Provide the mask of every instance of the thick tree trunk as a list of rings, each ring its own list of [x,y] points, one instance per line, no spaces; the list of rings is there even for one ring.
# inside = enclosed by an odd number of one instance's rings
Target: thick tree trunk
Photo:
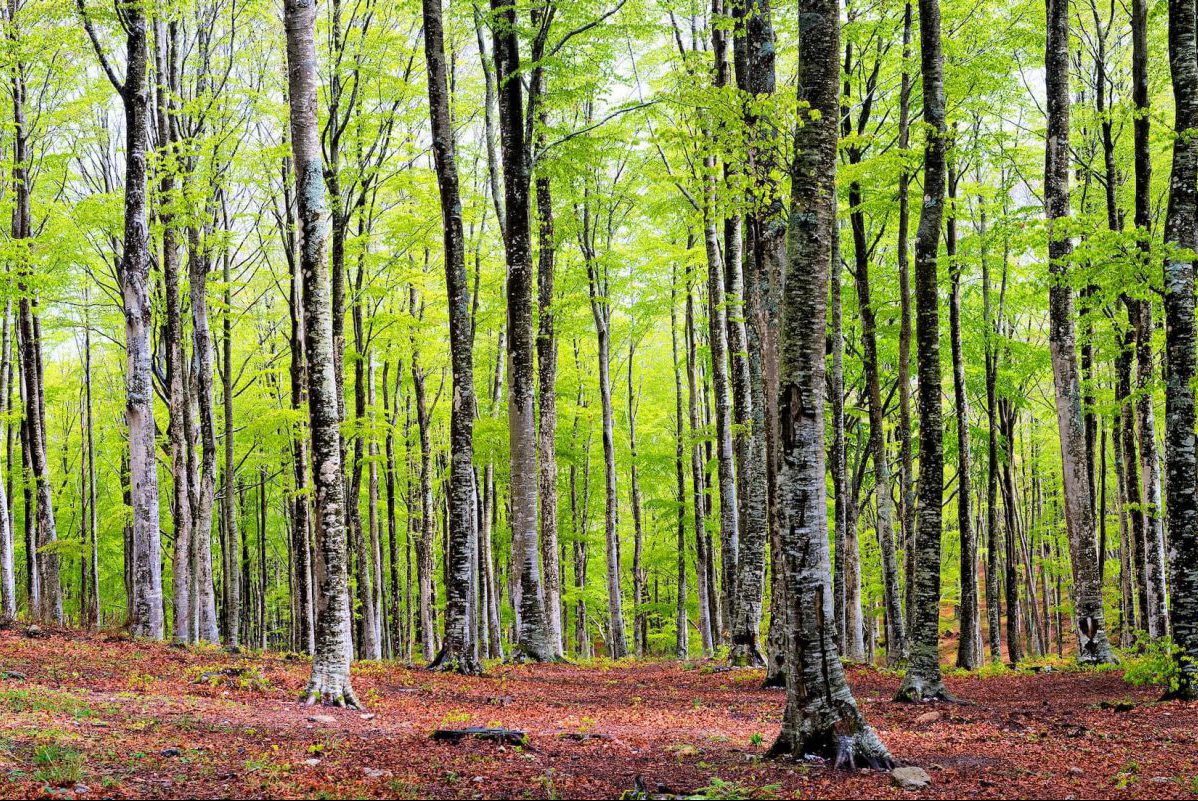
[[[1172,254],[1164,265],[1164,301],[1166,340],[1166,505],[1170,541],[1169,560],[1171,596],[1170,618],[1173,640],[1178,647],[1179,684],[1177,695],[1192,698],[1198,695],[1198,500],[1195,487],[1198,483],[1193,382],[1195,370],[1195,316],[1194,262]],[[1167,243],[1184,251],[1195,251],[1198,220],[1198,141],[1193,137],[1198,127],[1198,24],[1193,0],[1169,0],[1169,54],[1175,105],[1175,139],[1165,237]]]
[[[797,129],[792,174],[789,255],[781,301],[779,413],[782,468],[779,481],[783,564],[788,597],[787,702],[781,732],[771,751],[772,755],[800,757],[817,755],[832,759],[837,766],[889,767],[892,761],[884,745],[863,718],[848,687],[834,640],[830,566],[827,540],[823,404],[828,280],[834,218],[839,62],[839,15],[836,0],[799,0],[799,98],[816,111]]]
[[[472,338],[470,314],[471,305],[465,265],[464,238],[454,136],[450,114],[441,5],[440,0],[423,0],[424,33],[433,146],[444,234],[444,263],[449,314],[450,351],[453,381],[450,432],[450,473],[448,487],[448,540],[444,647],[433,664],[467,674],[481,672],[474,621],[476,564],[474,544],[476,530],[473,471],[473,421],[476,410],[473,382]]]
[[[1049,343],[1052,358],[1061,449],[1067,526],[1073,575],[1074,603],[1079,641],[1079,659],[1090,664],[1115,662],[1106,634],[1101,588],[1097,566],[1094,517],[1089,486],[1086,437],[1076,350],[1073,294],[1068,282],[1068,262],[1072,247],[1066,228],[1069,216],[1069,9],[1066,0],[1047,0],[1048,28],[1046,51],[1047,125],[1045,152],[1045,199],[1051,279],[1049,290]]]
[[[506,297],[507,301],[508,356],[511,376],[509,383],[509,432],[511,456],[511,521],[513,541],[513,565],[518,572],[521,591],[517,645],[520,658],[543,662],[557,657],[546,619],[537,530],[538,476],[536,465],[536,430],[534,404],[534,344],[532,302],[533,276],[530,223],[530,168],[525,140],[525,118],[515,0],[491,0],[494,55],[498,85],[498,102],[504,182],[506,221],[504,238],[507,273]]]
[[[135,4],[124,11],[122,22],[127,34],[127,75],[121,91],[126,120],[126,163],[124,216],[124,250],[119,268],[126,326],[127,376],[126,420],[129,434],[132,525],[133,592],[131,630],[136,635],[160,640],[164,636],[158,491],[156,460],[152,363],[152,317],[149,244],[146,203],[149,96],[147,82],[148,34],[145,8]]]
[[[918,507],[914,541],[915,557],[913,614],[910,626],[911,663],[896,695],[897,700],[923,701],[949,698],[942,679],[938,654],[943,486],[943,454],[937,260],[945,194],[945,162],[946,136],[942,50],[940,38],[940,12],[938,0],[919,0],[919,15],[923,118],[927,131],[924,161],[924,198],[915,240],[915,286],[920,466]]]
[[[322,161],[317,118],[317,65],[315,49],[315,0],[286,0],[284,7],[287,41],[288,81],[292,145],[296,175],[298,218],[300,222],[305,342],[309,362],[308,381],[317,526],[318,579],[316,646],[311,678],[305,693],[306,703],[358,706],[348,672],[352,658],[351,623],[347,574],[340,436],[335,383],[330,288],[325,268],[326,218]]]

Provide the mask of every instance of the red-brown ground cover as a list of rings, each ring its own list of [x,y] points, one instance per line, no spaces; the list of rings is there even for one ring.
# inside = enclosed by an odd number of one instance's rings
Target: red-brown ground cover
[[[886,772],[836,772],[820,765],[762,760],[777,731],[785,693],[760,688],[760,671],[720,671],[712,664],[649,663],[490,667],[486,677],[466,678],[388,664],[355,665],[354,685],[368,712],[301,707],[296,702],[308,670],[305,660],[278,654],[229,655],[215,649],[183,649],[68,631],[34,639],[14,628],[0,632],[0,791],[1,797],[158,798],[280,797],[617,798],[637,785],[706,797],[1191,798],[1198,795],[1198,704],[1157,703],[1158,689],[1129,687],[1117,671],[1029,673],[949,679],[949,689],[968,704],[930,707],[893,703],[898,676],[864,668],[853,668],[850,681],[870,720],[898,759],[927,769],[934,783],[919,795],[894,788]],[[430,740],[433,729],[500,725],[527,732],[526,748],[469,740],[454,745]]]

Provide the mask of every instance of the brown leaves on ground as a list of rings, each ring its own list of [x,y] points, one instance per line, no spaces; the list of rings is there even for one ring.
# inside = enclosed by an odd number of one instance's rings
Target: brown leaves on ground
[[[891,702],[899,677],[863,668],[851,670],[851,682],[868,718],[899,760],[927,769],[933,784],[920,794],[903,793],[881,772],[840,773],[819,765],[761,760],[777,733],[785,694],[760,688],[760,671],[717,671],[672,663],[492,666],[485,677],[461,677],[382,663],[355,664],[354,686],[368,711],[314,710],[296,703],[307,678],[307,660],[278,654],[229,655],[215,648],[179,648],[69,631],[31,640],[18,631],[1,631],[0,641],[0,704],[0,796],[92,798],[347,797],[518,798],[618,798],[635,787],[708,797],[1191,798],[1198,793],[1198,704],[1156,703],[1157,690],[1129,688],[1117,672],[1024,674],[948,679],[953,694],[970,703],[930,709]],[[499,726],[527,733],[526,746],[467,738],[456,744],[430,740],[433,730]]]

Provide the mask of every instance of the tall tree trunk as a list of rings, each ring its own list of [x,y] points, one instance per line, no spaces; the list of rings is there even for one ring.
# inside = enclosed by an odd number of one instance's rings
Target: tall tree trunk
[[[426,398],[426,373],[421,364],[421,357],[415,332],[417,321],[423,319],[423,304],[419,303],[417,291],[413,286],[410,291],[410,309],[414,319],[410,356],[419,441],[419,534],[416,544],[420,639],[423,659],[431,665],[435,657],[436,647],[433,620],[433,605],[435,600],[434,563],[435,511],[432,484],[432,451],[430,430],[431,426],[430,415]]]
[[[739,549],[739,519],[733,436],[733,406],[728,364],[727,316],[721,246],[717,222],[716,179],[711,176],[716,167],[714,156],[707,156],[705,164],[706,179],[703,204],[705,249],[708,269],[708,330],[712,369],[712,388],[715,404],[717,466],[720,507],[721,616],[719,622],[719,640],[728,639],[736,603],[737,556]]]
[[[702,423],[700,415],[699,380],[697,372],[697,348],[693,292],[688,278],[686,289],[685,316],[687,355],[687,374],[689,430],[692,443],[691,461],[692,499],[696,556],[696,593],[698,597],[699,625],[704,656],[709,656],[714,652],[716,616],[710,602],[713,592],[709,582],[709,561],[711,557],[707,548],[706,517],[706,496],[705,459],[701,437]]]
[[[992,304],[991,271],[984,249],[981,256],[982,275],[983,313],[985,328],[985,367],[987,436],[986,537],[986,585],[987,638],[991,662],[1002,662],[1001,642],[999,518],[998,513],[999,435],[997,401],[997,388],[999,349],[999,328],[1001,323]],[[985,243],[986,216],[984,209],[980,215],[980,235]]]
[[[969,408],[966,387],[961,315],[963,266],[957,257],[956,192],[959,175],[950,167],[948,184],[949,200],[945,239],[951,279],[950,314],[950,329],[958,458],[958,526],[960,546],[960,632],[956,666],[966,670],[977,669],[982,659],[979,615],[977,565],[977,539],[972,517],[972,488],[969,424]]]
[[[450,109],[440,0],[423,0],[425,51],[429,77],[428,86],[433,143],[444,236],[444,263],[449,314],[450,349],[453,387],[450,430],[450,472],[448,490],[448,551],[447,556],[445,634],[442,650],[434,664],[463,673],[481,673],[474,622],[475,608],[475,490],[473,478],[473,421],[476,410],[473,382],[472,336],[470,314],[471,304],[465,265],[464,237],[455,146]]]
[[[888,767],[893,763],[884,745],[866,723],[847,684],[834,640],[830,566],[827,540],[823,405],[828,284],[834,219],[839,63],[839,15],[836,0],[800,0],[798,96],[815,112],[797,129],[792,170],[789,256],[781,301],[779,413],[782,464],[779,505],[782,519],[783,566],[790,603],[786,622],[788,635],[787,700],[781,732],[770,753],[798,757],[817,755],[833,760],[838,767]]]
[[[1179,686],[1175,694],[1192,699],[1198,694],[1198,498],[1194,497],[1198,474],[1195,434],[1195,410],[1192,386],[1195,370],[1195,325],[1194,262],[1175,253],[1166,259],[1164,267],[1164,301],[1167,369],[1166,390],[1166,503],[1170,545],[1169,560],[1171,596],[1170,617],[1173,639],[1178,648]],[[1198,223],[1198,143],[1193,136],[1198,127],[1198,24],[1193,0],[1169,0],[1169,54],[1175,104],[1174,145],[1165,241],[1183,252],[1196,250],[1196,227]]]
[[[949,698],[942,680],[938,654],[943,486],[943,454],[937,260],[945,194],[945,164],[946,136],[942,50],[940,38],[940,12],[938,0],[919,0],[920,56],[923,97],[923,120],[927,128],[924,161],[924,200],[915,239],[915,287],[920,465],[917,518],[914,540],[915,558],[913,615],[910,626],[911,663],[898,691],[896,700],[923,701]]]
[[[537,526],[538,476],[536,468],[536,430],[534,410],[534,345],[532,303],[533,276],[530,223],[530,165],[525,140],[524,105],[515,0],[491,0],[492,18],[504,184],[506,221],[504,239],[507,268],[507,321],[510,370],[508,415],[511,456],[511,519],[513,542],[513,564],[519,574],[520,594],[519,625],[517,648],[521,658],[536,661],[548,661],[556,657],[546,618]]]
[[[11,451],[11,438],[14,426],[8,421],[4,426],[8,457],[4,476],[0,477],[0,621],[13,621],[17,613],[17,594],[15,572],[15,542],[13,532],[13,520],[10,509],[12,468]],[[7,417],[11,404],[12,364],[11,321],[11,300],[4,305],[3,331],[0,337],[0,407]],[[85,286],[85,324],[84,328],[85,344],[85,390],[90,401],[90,331],[88,324],[87,290]]]
[[[63,606],[59,567],[60,556],[53,546],[57,539],[51,481],[48,473],[43,380],[41,366],[40,329],[36,316],[36,303],[29,282],[32,266],[29,260],[29,241],[32,235],[31,203],[32,181],[28,123],[26,117],[26,66],[19,55],[10,67],[10,84],[13,107],[13,147],[12,180],[13,189],[12,238],[18,247],[17,256],[19,355],[24,386],[25,412],[24,418],[28,435],[30,464],[36,499],[36,533],[33,541],[38,551],[36,564],[39,593],[36,608],[29,610],[43,621],[58,623],[63,622]],[[18,52],[22,44],[17,17],[19,4],[10,0],[8,7],[8,36],[10,43]]]
[[[556,436],[557,420],[556,397],[557,351],[554,304],[555,240],[550,177],[538,176],[536,180],[538,227],[538,329],[536,343],[540,405],[538,437],[541,555],[543,564],[546,620],[551,642],[558,657],[563,656],[565,643],[562,625],[561,578],[558,537]]]
[[[1045,199],[1051,279],[1049,290],[1049,341],[1052,358],[1061,449],[1067,524],[1073,573],[1074,603],[1079,639],[1079,659],[1090,664],[1115,662],[1106,634],[1101,588],[1097,567],[1094,518],[1091,497],[1080,379],[1077,367],[1073,294],[1068,282],[1068,262],[1072,247],[1066,228],[1069,216],[1069,8],[1065,0],[1047,0],[1048,28],[1046,51],[1047,125],[1045,152]]]
[[[898,216],[896,245],[900,302],[900,321],[898,363],[900,478],[902,541],[905,557],[906,592],[905,599],[906,621],[913,620],[915,589],[914,575],[916,507],[912,439],[910,356],[912,325],[908,234],[909,230],[909,174],[904,166],[898,176]],[[898,144],[903,157],[909,152],[911,77],[906,65],[910,63],[913,32],[912,3],[905,0],[902,42],[903,69],[900,83]]]
[[[637,461],[636,414],[640,391],[634,391],[635,333],[630,333],[628,372],[628,414],[630,457],[630,480],[631,502],[634,530],[633,581],[634,623],[634,634],[635,652],[638,658],[646,656],[648,645],[648,616],[645,608],[648,603],[647,574],[644,564],[644,536],[638,466]]]
[[[670,310],[672,362],[675,390],[675,458],[677,522],[676,536],[677,586],[675,625],[675,655],[679,660],[689,659],[689,632],[686,530],[686,491],[684,457],[685,453],[684,438],[682,367],[680,359],[678,336],[678,269],[676,264],[671,267],[671,303]]]
[[[886,631],[887,659],[889,665],[899,665],[907,657],[908,647],[901,599],[894,531],[889,465],[885,442],[885,413],[881,390],[880,370],[878,360],[875,316],[872,303],[862,190],[859,183],[855,182],[849,186],[850,219],[854,249],[856,287],[862,332],[862,348],[869,419],[869,450],[874,468],[877,517],[876,526],[882,562]],[[855,147],[850,147],[850,163],[860,163],[860,154]]]
[[[582,243],[584,249],[591,305],[596,328],[605,474],[605,519],[606,569],[609,619],[608,624],[607,649],[609,658],[618,659],[628,655],[624,628],[620,574],[620,545],[618,527],[618,503],[616,469],[614,446],[614,426],[611,375],[610,287],[606,274],[606,269],[598,264],[590,244],[592,235],[589,208],[584,203]]]
[[[122,13],[122,26],[126,33],[126,78],[121,82],[104,54],[82,0],[76,0],[86,31],[108,78],[122,98],[126,127],[124,214],[124,247],[118,270],[126,325],[126,422],[128,426],[131,522],[129,556],[132,563],[129,599],[130,627],[133,634],[159,640],[164,636],[160,539],[156,461],[152,364],[149,237],[146,203],[149,98],[147,73],[148,57],[148,25],[144,6],[134,3]]]
[[[183,315],[180,288],[180,251],[177,225],[174,218],[175,190],[174,175],[178,130],[173,98],[178,96],[177,23],[158,20],[156,24],[155,47],[157,81],[156,90],[157,125],[161,144],[159,156],[163,164],[159,179],[159,220],[162,226],[162,265],[166,320],[164,336],[167,359],[168,441],[173,481],[172,513],[174,518],[174,550],[172,562],[173,639],[186,644],[194,639],[192,628],[192,520],[190,474],[186,419],[189,402],[184,383],[187,367],[183,341]]]
[[[854,502],[850,493],[846,444],[843,311],[841,277],[843,271],[839,248],[838,225],[834,225],[830,275],[832,358],[832,372],[829,388],[832,417],[832,443],[831,468],[835,517],[834,538],[836,545],[836,569],[840,584],[841,621],[844,627],[840,651],[846,659],[862,662],[866,657],[862,611],[859,563],[859,546],[855,516],[851,512]]]
[[[224,635],[227,647],[236,648],[241,644],[243,582],[238,567],[238,556],[242,549],[242,538],[236,514],[236,497],[237,492],[234,432],[234,397],[232,355],[232,316],[231,261],[227,253],[221,256],[224,288],[223,295],[224,312],[221,316],[222,334],[221,378],[223,419],[223,453],[221,507],[223,538]]]
[[[297,214],[300,223],[305,343],[309,364],[308,379],[317,533],[318,579],[316,645],[311,677],[304,696],[306,703],[359,706],[350,682],[349,666],[352,658],[351,619],[348,588],[340,434],[333,357],[333,340],[329,281],[325,270],[326,244],[326,216],[322,160],[317,117],[317,65],[315,49],[315,0],[286,0],[284,7],[287,42],[288,82],[292,147],[296,172]]]

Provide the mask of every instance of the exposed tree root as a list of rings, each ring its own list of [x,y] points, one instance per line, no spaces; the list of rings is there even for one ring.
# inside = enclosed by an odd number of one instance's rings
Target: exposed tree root
[[[816,759],[831,763],[834,768],[844,770],[856,770],[866,768],[880,770],[889,770],[897,765],[872,728],[866,726],[852,734],[840,734],[830,730],[815,732],[788,732],[785,728],[767,754],[768,758]]]
[[[342,681],[327,676],[323,677],[313,676],[301,699],[301,703],[307,706],[321,705],[335,707],[356,709],[360,710],[364,708],[357,699],[348,678]]]
[[[451,672],[463,675],[482,675],[483,671],[481,662],[472,654],[460,654],[456,650],[452,651],[444,646],[441,651],[427,667],[427,670],[437,672]]]
[[[909,670],[903,680],[894,698],[898,702],[919,703],[932,702],[961,703],[961,701],[951,694],[939,678],[931,682]]]

